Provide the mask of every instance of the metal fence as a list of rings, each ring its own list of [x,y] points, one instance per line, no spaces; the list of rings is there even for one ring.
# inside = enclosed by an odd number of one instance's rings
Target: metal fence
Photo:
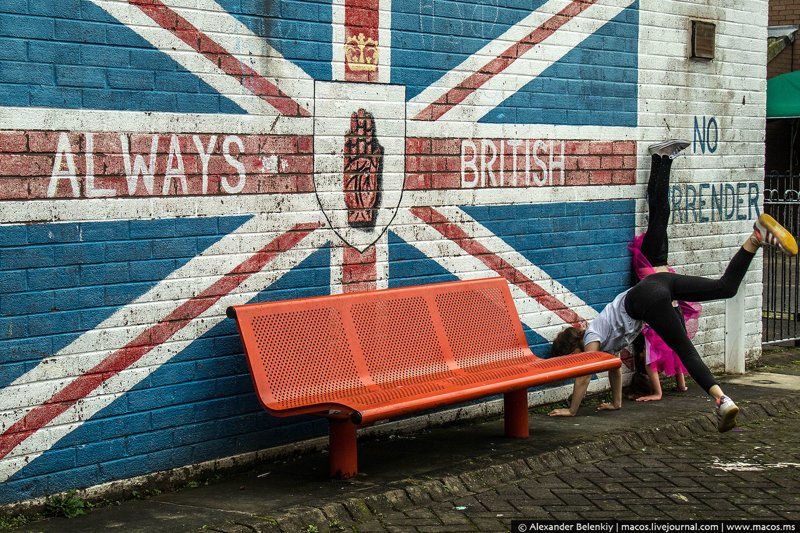
[[[764,248],[763,293],[763,304],[762,309],[763,331],[762,340],[764,344],[784,343],[792,341],[800,345],[800,262],[797,257],[789,258],[770,248]],[[800,229],[800,175],[791,175],[787,173],[770,173],[765,176],[765,186],[764,211],[772,216],[796,236]]]

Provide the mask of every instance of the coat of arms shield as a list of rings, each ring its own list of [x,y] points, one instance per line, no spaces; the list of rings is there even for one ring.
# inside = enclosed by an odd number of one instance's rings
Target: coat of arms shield
[[[314,150],[314,184],[320,206],[334,232],[345,242],[362,252],[378,240],[394,218],[402,198],[405,170],[405,86],[319,81],[315,83]]]

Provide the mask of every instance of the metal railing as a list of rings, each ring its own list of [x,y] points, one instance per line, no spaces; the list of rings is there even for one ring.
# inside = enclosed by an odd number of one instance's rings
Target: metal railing
[[[763,325],[762,343],[767,344],[790,342],[800,343],[800,262],[797,257],[789,258],[770,248],[764,248],[762,321]],[[788,173],[770,173],[765,176],[765,186],[764,211],[773,217],[794,235],[798,235],[800,228],[800,175],[792,175]]]

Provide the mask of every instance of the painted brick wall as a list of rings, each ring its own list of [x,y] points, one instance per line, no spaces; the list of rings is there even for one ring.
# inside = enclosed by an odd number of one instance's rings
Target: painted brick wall
[[[800,5],[791,0],[771,0],[769,4],[768,22],[770,26],[782,26],[787,25],[800,26]],[[800,49],[795,38],[795,41],[776,56],[768,65],[767,71],[768,75],[768,79],[778,75],[797,70],[800,66]]]
[[[324,420],[271,418],[258,407],[234,325],[224,314],[227,305],[497,275],[507,277],[533,351],[547,357],[551,340],[566,324],[533,287],[539,287],[562,306],[589,320],[631,282],[628,241],[646,226],[644,193],[649,171],[648,144],[674,136],[693,142],[672,168],[671,262],[680,273],[719,276],[760,210],[764,159],[766,0],[736,0],[714,8],[701,1],[609,0],[332,0],[64,1],[6,0],[0,8],[0,505],[273,447],[326,433]],[[696,343],[709,365],[720,367],[725,349],[725,302],[706,304]],[[760,355],[761,261],[757,257],[744,285],[746,349],[750,358]],[[707,63],[687,60],[691,19],[717,23],[716,60]],[[359,177],[360,191],[342,177],[346,171]]]

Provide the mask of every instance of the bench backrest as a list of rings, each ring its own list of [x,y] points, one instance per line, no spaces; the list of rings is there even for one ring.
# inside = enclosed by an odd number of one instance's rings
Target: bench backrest
[[[488,369],[515,360],[529,359],[533,356],[529,349],[506,281],[500,277],[411,287],[236,306],[228,313],[236,318],[257,390],[264,406],[283,409],[334,401],[338,397],[392,389],[399,385],[418,385],[437,377],[453,376],[461,370]]]

